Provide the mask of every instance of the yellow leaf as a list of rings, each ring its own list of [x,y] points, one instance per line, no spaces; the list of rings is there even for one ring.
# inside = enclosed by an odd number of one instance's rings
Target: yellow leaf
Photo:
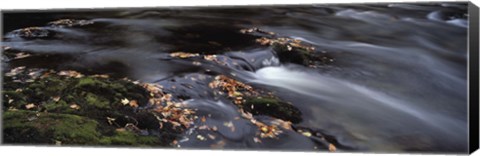
[[[330,143],[328,148],[330,152],[335,152],[336,151],[336,147],[332,144],[331,145]]]
[[[203,141],[207,139],[201,135],[197,135],[197,139]]]
[[[129,104],[129,100],[126,98],[124,99],[122,99],[121,102],[124,106],[125,105]]]
[[[302,135],[303,135],[307,137],[309,137],[313,135],[309,132],[303,132]]]

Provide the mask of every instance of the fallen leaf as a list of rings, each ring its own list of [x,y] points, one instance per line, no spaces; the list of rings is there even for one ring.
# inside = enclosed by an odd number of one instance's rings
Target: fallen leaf
[[[70,104],[70,108],[78,110],[79,108],[80,110],[80,106],[76,104],[72,104],[71,106]]]
[[[109,75],[103,74],[95,74],[97,75],[92,75],[92,77],[103,78],[109,78]]]
[[[198,127],[199,130],[203,130],[208,129],[208,126],[207,125],[203,125]]]
[[[11,72],[4,73],[6,74],[4,75],[9,77],[17,75],[19,73],[23,72],[25,70],[25,66],[19,66],[21,67],[17,67],[11,70],[9,71]]]
[[[224,140],[221,140],[216,143],[211,145],[210,147],[213,148],[223,148],[225,145],[226,144]]]
[[[195,61],[192,62],[193,65],[200,66],[201,64],[201,62]]]
[[[214,126],[211,128],[213,131],[217,131],[219,129],[215,126]]]
[[[259,138],[255,137],[253,139],[255,143],[261,143],[262,142]]]
[[[136,100],[133,100],[129,102],[129,104],[130,106],[135,108],[138,107],[138,104]]]
[[[124,128],[117,128],[116,131],[119,132],[123,132],[127,130]]]
[[[60,96],[56,96],[52,98],[55,102],[58,102],[60,100]]]
[[[203,141],[207,139],[201,135],[197,135],[196,139],[197,137],[197,139]]]
[[[25,105],[26,110],[27,109],[31,109],[35,107],[36,107],[36,105],[32,103]]]
[[[174,53],[170,53],[170,57],[186,58],[199,56],[199,54],[194,53],[178,52],[172,52]]]
[[[115,118],[107,117],[105,118],[107,118],[107,122],[111,125],[113,125],[113,123],[114,123],[116,119]]]
[[[17,53],[14,59],[18,59],[25,58],[31,56],[31,55],[26,53],[20,52],[21,53]]]
[[[214,135],[208,134],[207,135],[211,140],[215,140],[216,137]]]
[[[302,132],[301,134],[307,137],[311,137],[313,135],[309,132]]]
[[[269,132],[268,131],[268,127],[266,126],[262,127],[261,126],[261,131],[265,133]]]
[[[122,99],[121,102],[124,106],[125,105],[129,104],[129,100],[126,98],[124,99]]]
[[[232,122],[231,121],[229,122],[225,122],[223,125],[230,128],[233,133],[235,130],[235,128]]]
[[[67,76],[69,77],[80,78],[84,76],[80,73],[76,71],[70,70],[66,70],[68,71],[62,71],[58,72],[58,75],[63,76]]]
[[[336,151],[336,147],[332,144],[331,145],[330,143],[328,148],[330,152],[335,152]]]

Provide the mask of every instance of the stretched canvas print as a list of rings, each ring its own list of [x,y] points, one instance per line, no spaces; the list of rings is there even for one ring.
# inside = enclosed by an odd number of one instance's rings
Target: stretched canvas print
[[[467,153],[478,148],[478,126],[468,124],[478,120],[478,8],[467,2],[420,2],[414,3],[326,4],[197,7],[173,7],[49,10],[2,10],[2,17],[2,125],[2,142],[7,145],[32,145],[138,148],[221,149],[287,151],[409,153]],[[469,42],[476,31],[477,41]],[[470,51],[469,47],[477,47],[477,51]],[[469,128],[477,128],[475,132],[469,132]],[[476,106],[467,104],[476,101]]]

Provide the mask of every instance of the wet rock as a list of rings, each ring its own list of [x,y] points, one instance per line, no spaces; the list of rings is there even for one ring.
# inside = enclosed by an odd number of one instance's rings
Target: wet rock
[[[301,112],[297,108],[292,105],[274,98],[264,97],[250,97],[252,98],[247,98],[245,103],[243,104],[242,108],[246,111],[251,113],[254,115],[262,115],[271,116],[280,119],[292,122],[293,123],[298,123],[302,121]]]
[[[333,62],[333,58],[326,53],[324,52],[317,52],[312,49],[314,48],[299,46],[291,46],[291,44],[277,43],[273,43],[272,45],[273,49],[276,53],[281,63],[282,62],[286,62],[298,64],[306,66],[315,68],[319,66],[328,64],[332,62]]]
[[[55,34],[54,32],[42,27],[27,27],[29,28],[25,28],[13,31],[11,34],[7,34],[7,38],[10,35],[17,36],[26,39],[37,39],[41,38],[44,39],[48,38],[52,38]]]
[[[92,24],[95,22],[88,20],[83,20],[67,19],[60,19],[62,20],[52,21],[54,22],[49,22],[48,25],[55,27],[74,27],[88,25]]]
[[[262,45],[266,45],[271,46],[279,58],[280,62],[285,62],[298,64],[313,68],[333,62],[333,58],[324,51],[318,51],[315,47],[300,40],[287,37],[282,37],[277,34],[278,33],[270,32],[257,28],[252,28],[248,29],[243,29],[239,31],[242,33],[260,37],[256,39],[256,42]]]

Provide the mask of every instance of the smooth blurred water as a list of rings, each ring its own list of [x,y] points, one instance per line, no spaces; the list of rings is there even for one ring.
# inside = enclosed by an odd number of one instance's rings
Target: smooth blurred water
[[[212,8],[159,8],[98,11],[66,11],[35,13],[4,13],[4,33],[2,45],[36,54],[31,57],[3,62],[3,70],[16,66],[39,67],[57,69],[72,69],[87,73],[106,73],[120,77],[124,76],[142,81],[159,83],[168,87],[170,78],[194,86],[189,88],[181,88],[175,92],[189,94],[188,106],[199,109],[199,114],[210,115],[214,118],[208,125],[222,127],[215,136],[227,139],[225,147],[236,148],[276,148],[295,150],[313,149],[316,144],[313,140],[293,132],[285,133],[280,140],[272,140],[259,144],[250,139],[255,135],[255,127],[245,119],[233,120],[239,115],[232,103],[225,99],[218,99],[208,93],[207,82],[191,83],[183,80],[193,75],[211,78],[215,74],[234,75],[240,80],[256,87],[268,89],[300,109],[304,120],[296,126],[306,127],[333,135],[341,144],[354,150],[448,152],[465,152],[467,148],[467,32],[468,26],[467,3],[424,3],[412,4],[403,3],[399,4],[356,4],[332,5],[228,7]],[[312,44],[318,49],[332,55],[334,62],[314,69],[279,61],[271,49],[257,45],[254,41],[255,37],[239,33],[238,29],[257,27]],[[215,54],[235,64],[220,66],[200,60],[202,66],[195,66],[190,61],[168,59],[168,53],[175,51]],[[21,38],[10,32],[29,26],[40,26],[56,34],[52,38],[28,39]],[[46,27],[47,22],[63,18],[84,19],[92,20],[94,24],[82,27],[66,28]],[[183,136],[182,147],[210,147],[214,142],[206,143],[195,139],[196,134],[207,134],[201,131],[190,131]],[[232,120],[237,128],[234,133],[221,125]]]

